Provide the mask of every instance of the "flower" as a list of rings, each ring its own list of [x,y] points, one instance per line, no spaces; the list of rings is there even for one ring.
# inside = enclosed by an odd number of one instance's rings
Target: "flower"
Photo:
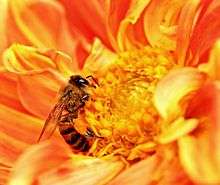
[[[1,47],[3,51],[0,77],[5,88],[0,90],[1,94],[0,104],[1,144],[0,176],[11,185],[18,184],[92,184],[211,184],[220,184],[219,120],[218,118],[219,72],[219,11],[220,5],[217,0],[211,1],[207,0],[199,1],[136,0],[86,1],[27,1],[9,0],[7,9],[8,27],[1,30],[7,37]],[[55,97],[61,86],[64,86],[69,76],[78,73],[85,75],[93,75],[99,80],[99,88],[89,90],[93,100],[87,103],[83,112],[75,122],[76,128],[83,133],[85,125],[90,127],[97,136],[87,156],[77,153],[72,153],[67,145],[57,133],[48,141],[37,144],[35,142],[49,111],[56,102]],[[18,44],[8,45],[15,42],[25,44],[30,46]],[[92,15],[94,22],[87,18]],[[45,16],[44,11],[50,12]]]

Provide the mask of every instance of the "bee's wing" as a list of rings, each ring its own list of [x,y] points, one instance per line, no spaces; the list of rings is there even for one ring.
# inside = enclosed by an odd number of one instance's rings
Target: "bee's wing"
[[[59,123],[59,121],[61,117],[62,113],[64,109],[65,103],[63,102],[58,102],[54,107],[50,113],[49,113],[48,117],[45,122],[44,126],[39,137],[38,142],[41,140],[45,140],[51,137],[51,136],[54,132],[56,128]]]

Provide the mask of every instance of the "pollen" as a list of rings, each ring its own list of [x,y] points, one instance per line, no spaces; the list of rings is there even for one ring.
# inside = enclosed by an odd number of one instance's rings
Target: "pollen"
[[[127,51],[119,54],[117,58],[107,71],[106,74],[94,74],[98,77],[100,87],[96,88],[92,93],[92,100],[86,106],[84,114],[85,114],[85,119],[88,124],[99,137],[92,148],[91,155],[99,157],[102,157],[110,155],[118,155],[129,161],[131,161],[143,158],[151,154],[155,149],[154,137],[161,131],[158,122],[159,116],[153,104],[152,99],[158,81],[172,69],[175,65],[174,59],[171,53],[153,48],[147,47],[141,50]]]

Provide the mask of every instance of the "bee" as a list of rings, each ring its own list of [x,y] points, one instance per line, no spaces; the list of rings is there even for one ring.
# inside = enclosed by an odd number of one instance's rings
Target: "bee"
[[[90,96],[86,90],[88,86],[96,88],[94,84],[87,80],[88,78],[92,78],[96,85],[99,83],[91,76],[87,76],[86,79],[79,75],[72,75],[69,80],[67,85],[61,90],[60,96],[57,103],[50,112],[39,137],[38,141],[50,138],[56,129],[57,125],[59,128],[59,132],[66,142],[74,150],[84,152],[88,151],[90,147],[91,139],[95,136],[93,131],[89,128],[87,128],[86,134],[82,134],[78,132],[74,126],[74,120],[77,119],[80,112],[84,107],[86,102],[89,100]]]

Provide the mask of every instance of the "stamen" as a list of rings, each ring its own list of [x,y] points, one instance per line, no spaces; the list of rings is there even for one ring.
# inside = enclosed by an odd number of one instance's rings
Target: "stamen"
[[[158,81],[171,69],[176,65],[171,54],[163,50],[146,47],[145,49],[121,53],[118,58],[105,75],[99,76],[96,74],[99,80],[100,87],[93,91],[92,97],[95,101],[86,105],[85,118],[89,125],[94,128],[98,135],[105,139],[100,139],[96,144],[96,148],[93,150],[92,155],[100,157],[111,154],[120,155],[127,160],[131,159],[131,154],[137,158],[141,158],[147,155],[143,155],[143,152],[147,152],[146,147],[150,143],[154,142],[154,137],[159,133],[160,129],[158,122],[159,117],[157,112],[153,105],[152,98]],[[133,155],[136,150],[139,151]],[[124,151],[119,153],[116,151]],[[143,150],[140,149],[144,146]]]

